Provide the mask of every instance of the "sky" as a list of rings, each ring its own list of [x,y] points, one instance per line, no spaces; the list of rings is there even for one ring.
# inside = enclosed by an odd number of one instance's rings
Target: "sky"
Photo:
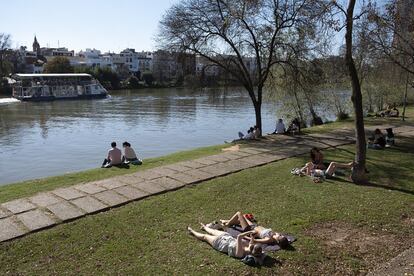
[[[154,40],[158,30],[158,23],[164,14],[177,0],[155,0],[149,1],[137,0],[9,0],[1,0],[0,32],[11,34],[12,47],[28,46],[31,50],[34,36],[35,34],[41,47],[64,47],[77,51],[88,48],[96,48],[103,52],[112,51],[118,52],[126,48],[134,48],[138,51],[157,49]]]

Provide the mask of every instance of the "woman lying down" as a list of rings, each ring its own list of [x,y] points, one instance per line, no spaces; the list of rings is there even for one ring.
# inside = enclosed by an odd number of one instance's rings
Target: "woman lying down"
[[[187,228],[190,234],[194,235],[198,239],[206,242],[212,246],[216,250],[223,253],[227,254],[231,257],[241,259],[243,259],[243,261],[253,265],[256,264],[263,265],[264,254],[263,254],[261,246],[255,242],[253,235],[255,231],[254,230],[245,232],[238,235],[237,238],[232,237],[229,233],[219,230],[214,229],[207,227],[203,224],[201,224],[201,229],[208,233],[207,234],[194,231],[191,227]],[[250,240],[243,239],[248,236],[250,236]]]
[[[211,228],[201,223],[201,229],[208,233],[206,234],[197,232],[188,226],[188,231],[198,239],[207,242],[216,250],[227,254],[231,257],[243,259],[243,262],[253,265],[257,264],[262,265],[266,254],[263,254],[262,245],[271,245],[278,244],[283,250],[289,246],[289,242],[287,238],[269,228],[265,228],[254,223],[239,211],[228,220],[221,220],[221,226],[225,228],[235,225],[240,225],[243,230],[236,238],[233,237],[227,232]]]

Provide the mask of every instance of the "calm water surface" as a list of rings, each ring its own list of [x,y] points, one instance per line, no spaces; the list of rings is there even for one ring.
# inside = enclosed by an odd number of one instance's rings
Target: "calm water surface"
[[[155,157],[182,150],[223,143],[223,141],[235,138],[240,130],[245,131],[247,127],[254,124],[254,109],[246,93],[235,90],[230,91],[226,90],[150,89],[152,90],[130,90],[111,92],[112,97],[104,100],[61,101],[36,103],[26,102],[12,102],[8,99],[0,99],[0,185],[30,179],[38,178],[99,167],[108,150],[111,140],[120,144],[125,140],[130,142],[141,158]],[[273,131],[276,114],[275,105],[263,105],[263,125],[264,133]]]

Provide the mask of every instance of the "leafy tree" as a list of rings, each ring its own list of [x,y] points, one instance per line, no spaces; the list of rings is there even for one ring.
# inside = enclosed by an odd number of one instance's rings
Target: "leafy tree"
[[[85,73],[90,74],[100,82],[105,88],[109,90],[112,89],[119,89],[120,87],[120,80],[117,74],[118,73],[113,72],[110,68],[103,67],[105,68],[98,67],[96,68],[86,67],[76,67],[75,70],[76,73]]]
[[[75,72],[73,67],[70,63],[69,59],[65,57],[62,57],[58,56],[49,61],[44,65],[44,70],[42,70],[46,73],[71,73]]]
[[[261,109],[263,97],[263,89],[273,66],[289,62],[289,54],[300,45],[294,42],[302,36],[301,30],[312,24],[312,20],[323,11],[317,0],[299,0],[295,1],[285,0],[280,1],[266,0],[259,1],[245,0],[182,0],[169,9],[161,22],[159,40],[162,45],[177,52],[189,52],[200,56],[213,63],[239,81],[244,87],[250,97],[255,110],[256,125],[262,129]]]
[[[127,86],[128,88],[135,89],[140,87],[139,81],[137,77],[135,76],[131,76],[126,80]]]
[[[150,72],[144,72],[142,75],[142,77],[145,83],[149,86],[151,86],[154,80],[153,74]]]
[[[120,79],[119,75],[115,72],[110,69],[112,68],[100,68],[100,67],[94,69],[93,74],[99,81],[106,84],[107,89],[119,89],[120,87]]]

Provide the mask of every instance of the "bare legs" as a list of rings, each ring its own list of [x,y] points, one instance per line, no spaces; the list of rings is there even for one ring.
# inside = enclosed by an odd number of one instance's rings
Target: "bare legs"
[[[326,171],[326,175],[332,176],[335,172],[337,168],[347,168],[351,169],[353,167],[354,163],[354,162],[347,163],[343,163],[331,162]]]
[[[204,241],[210,244],[211,245],[213,245],[214,240],[218,237],[216,235],[206,234],[195,231],[190,227],[187,227],[187,230],[194,236],[199,240]],[[206,232],[210,232],[206,230],[208,229],[210,230],[214,230],[207,227],[205,227]],[[217,230],[216,230],[214,231],[219,231]],[[223,232],[221,233],[226,233],[224,232]],[[221,232],[220,230],[219,232]]]
[[[240,225],[241,225],[242,228],[245,229],[254,223],[245,218],[241,212],[239,211],[231,217],[230,220],[221,220],[221,221],[225,226]]]
[[[311,162],[307,163],[306,163],[304,167],[300,170],[303,172],[305,172],[306,175],[311,175],[311,172],[314,168],[315,170],[315,165]]]

